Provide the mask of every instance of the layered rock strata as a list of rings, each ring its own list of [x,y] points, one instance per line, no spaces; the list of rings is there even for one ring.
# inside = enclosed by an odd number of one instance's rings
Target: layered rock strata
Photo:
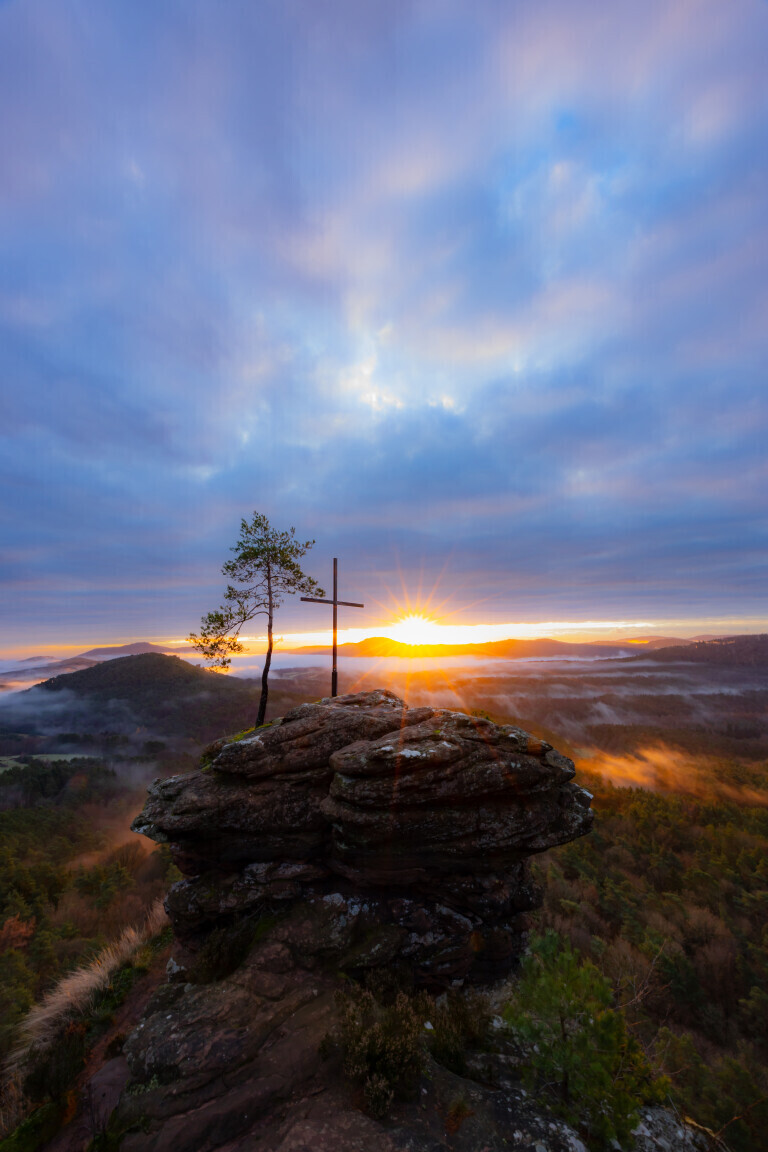
[[[544,742],[516,728],[446,710],[408,707],[393,694],[380,690],[304,704],[242,740],[221,744],[207,769],[155,782],[133,829],[170,846],[184,877],[169,893],[167,906],[179,945],[173,964],[183,976],[212,927],[301,902],[316,909],[325,932],[314,943],[310,966],[332,956],[336,966],[352,971],[383,964],[407,963],[418,983],[440,988],[461,980],[485,981],[505,974],[521,948],[522,913],[538,905],[538,892],[527,876],[526,858],[587,833],[592,821],[589,794],[572,782],[574,764]]]

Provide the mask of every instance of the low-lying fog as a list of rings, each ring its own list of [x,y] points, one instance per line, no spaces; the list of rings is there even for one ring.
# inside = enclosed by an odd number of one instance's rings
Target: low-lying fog
[[[385,686],[412,703],[480,712],[537,732],[576,758],[582,767],[590,767],[619,783],[630,782],[649,787],[676,787],[675,781],[685,780],[686,790],[696,791],[696,779],[709,780],[711,762],[731,760],[764,773],[768,758],[768,668],[659,663],[649,660],[555,658],[487,661],[475,658],[389,659],[339,658],[339,691],[345,693]],[[66,692],[54,693],[6,691],[0,699],[0,733],[34,718],[36,732],[46,740],[40,751],[86,751],[86,746],[73,746],[71,732],[123,732],[132,743],[169,738],[120,699],[94,703]],[[330,660],[323,657],[282,654],[278,651],[273,659],[268,717],[282,714],[298,702],[325,696],[330,692]],[[236,664],[236,679],[250,679],[256,693],[262,665],[260,659]],[[70,743],[58,748],[58,733],[70,733]],[[190,709],[200,707],[199,688],[189,700]],[[734,777],[734,789],[748,788],[749,780]],[[254,723],[249,711],[234,728]],[[171,737],[168,750],[178,742]]]

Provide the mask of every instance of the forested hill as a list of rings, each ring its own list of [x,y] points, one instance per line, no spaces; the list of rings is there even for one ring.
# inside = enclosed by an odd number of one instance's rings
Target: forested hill
[[[72,722],[66,725],[84,731],[108,729],[123,731],[130,725],[160,733],[164,737],[185,736],[200,741],[213,739],[226,732],[238,731],[253,722],[258,702],[259,686],[253,681],[218,675],[194,666],[175,656],[147,653],[113,659],[83,670],[54,677],[18,695],[25,713],[34,718],[36,703],[49,725],[56,707],[50,696],[62,695],[62,709],[73,712]]]
[[[57,676],[43,682],[37,686],[40,690],[51,691],[69,690],[88,696],[114,695],[116,690],[126,699],[137,699],[147,692],[153,692],[160,688],[186,693],[195,687],[216,692],[231,692],[232,682],[225,677],[215,677],[205,670],[194,666],[178,657],[153,652],[119,657],[76,672]]]
[[[644,652],[642,656],[631,658],[670,663],[691,662],[721,665],[754,666],[768,666],[768,634],[725,637],[726,638],[690,643],[684,646],[667,647],[649,652]]]

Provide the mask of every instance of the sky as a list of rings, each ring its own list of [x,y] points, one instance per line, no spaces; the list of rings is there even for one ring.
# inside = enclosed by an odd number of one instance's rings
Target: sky
[[[519,625],[596,622],[595,637],[619,624],[652,631],[767,630],[768,522],[768,4],[763,0],[473,0],[164,0],[0,0],[0,648],[183,637],[221,600],[228,549],[254,509],[316,543],[304,567],[327,588],[333,555],[340,558],[340,596],[367,604],[341,621],[364,630],[404,612],[423,612],[450,623]],[[280,611],[287,635],[326,627],[325,609],[292,601]]]

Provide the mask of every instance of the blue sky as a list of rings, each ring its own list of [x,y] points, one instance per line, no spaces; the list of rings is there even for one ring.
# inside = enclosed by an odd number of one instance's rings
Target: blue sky
[[[757,0],[504,1],[188,0],[5,0],[0,6],[0,420],[2,634],[5,645],[185,635],[221,597],[220,565],[253,508],[318,540],[306,566],[321,582],[338,554],[348,595],[371,606],[362,623],[436,588],[434,603],[466,623],[507,620],[767,620],[768,4]],[[282,626],[299,631],[323,624],[298,604],[283,609]]]

